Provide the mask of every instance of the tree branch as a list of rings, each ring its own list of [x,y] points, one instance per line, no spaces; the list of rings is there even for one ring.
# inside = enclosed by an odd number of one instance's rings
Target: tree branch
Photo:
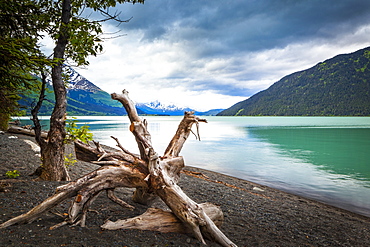
[[[104,17],[105,15],[106,19],[96,21],[99,22],[105,22],[111,20],[117,21],[119,24],[117,25],[120,25],[122,23],[126,23],[130,21],[133,17],[130,18],[125,20],[122,20],[118,18],[121,13],[116,11],[112,16],[108,11],[106,11],[103,9],[99,8],[97,9]]]

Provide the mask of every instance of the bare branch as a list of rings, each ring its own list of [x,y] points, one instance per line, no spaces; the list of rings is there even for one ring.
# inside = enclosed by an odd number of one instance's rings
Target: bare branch
[[[105,11],[104,9],[100,9],[99,7],[98,11],[105,17],[106,17],[105,19],[97,21],[95,22],[105,22],[111,20],[113,20],[119,23],[118,25],[120,25],[122,23],[126,23],[130,21],[130,20],[134,18],[132,17],[128,19],[124,20],[119,19],[119,15],[122,13],[116,11],[113,15],[108,12],[110,11]]]
[[[207,123],[207,120],[203,119],[198,118],[200,117],[195,116],[193,111],[190,112],[186,112],[185,111],[183,120],[180,123],[176,132],[176,133],[169,144],[164,154],[164,157],[174,157],[178,156],[183,146],[189,135],[192,131],[191,128],[194,123],[197,125],[197,134],[198,135],[194,134],[200,140],[199,132],[199,128],[198,126],[199,122],[203,122]]]
[[[122,200],[116,196],[115,197],[114,190],[115,189],[108,189],[107,191],[107,195],[109,199],[110,199],[114,202],[125,208],[127,208],[131,210],[135,209],[136,208],[132,206]]]
[[[125,153],[130,155],[134,157],[138,157],[138,156],[132,153],[123,147],[120,143],[118,139],[119,138],[117,138],[113,136],[110,137],[115,140],[117,143],[117,147],[118,147]]]

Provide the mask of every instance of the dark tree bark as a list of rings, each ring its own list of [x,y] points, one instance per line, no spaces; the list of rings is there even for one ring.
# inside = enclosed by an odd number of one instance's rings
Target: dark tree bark
[[[41,81],[42,83],[39,97],[38,102],[37,102],[35,107],[31,110],[32,120],[34,124],[34,128],[35,138],[36,141],[39,145],[41,149],[41,150],[45,148],[46,143],[45,138],[42,138],[42,128],[40,122],[38,118],[38,113],[40,109],[45,98],[46,79],[46,74],[43,72],[41,72]]]
[[[58,39],[54,51],[54,59],[59,61],[52,69],[52,80],[55,97],[55,104],[50,121],[50,129],[49,131],[46,145],[41,149],[41,153],[43,164],[40,178],[44,180],[51,180],[60,181],[71,180],[64,164],[64,140],[66,135],[65,128],[66,109],[67,103],[66,94],[66,90],[62,76],[62,69],[65,51],[69,39],[68,32],[68,27],[71,17],[71,0],[63,0],[62,5],[62,15]]]
[[[47,137],[47,132],[46,135],[42,131],[42,127],[39,120],[38,115],[38,113],[40,109],[45,98],[45,94],[46,84],[47,83],[46,79],[46,75],[44,71],[41,71],[41,83],[42,81],[41,88],[39,98],[37,103],[35,107],[31,110],[32,120],[34,124],[34,131],[35,139],[38,144],[40,147],[40,153],[42,154],[46,151],[47,143],[46,139]],[[41,175],[43,166],[39,166],[34,172],[33,175]]]

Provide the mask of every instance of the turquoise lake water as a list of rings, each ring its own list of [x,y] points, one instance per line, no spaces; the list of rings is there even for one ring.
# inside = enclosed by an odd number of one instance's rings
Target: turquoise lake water
[[[320,201],[365,215],[370,216],[370,117],[211,117],[207,116],[208,123],[200,123],[200,133],[201,141],[196,140],[195,136],[191,135],[185,144],[181,154],[185,159],[187,165],[198,167],[226,174]],[[88,124],[94,135],[94,139],[106,145],[115,146],[115,141],[110,136],[118,137],[123,146],[133,152],[138,152],[134,138],[128,129],[129,121],[127,117],[78,117],[80,124]],[[173,117],[147,116],[148,128],[152,136],[152,143],[158,153],[162,154],[175,132],[182,117]],[[193,130],[197,131],[194,125]]]

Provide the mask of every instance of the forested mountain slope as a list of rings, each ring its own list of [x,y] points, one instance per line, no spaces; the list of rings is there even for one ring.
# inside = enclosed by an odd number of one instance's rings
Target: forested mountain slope
[[[254,95],[248,99],[238,103],[216,115],[221,116],[253,116],[257,115],[268,116],[340,116],[370,116],[370,46],[350,54],[339,55],[320,63],[309,69],[291,74],[283,78],[265,90]]]

